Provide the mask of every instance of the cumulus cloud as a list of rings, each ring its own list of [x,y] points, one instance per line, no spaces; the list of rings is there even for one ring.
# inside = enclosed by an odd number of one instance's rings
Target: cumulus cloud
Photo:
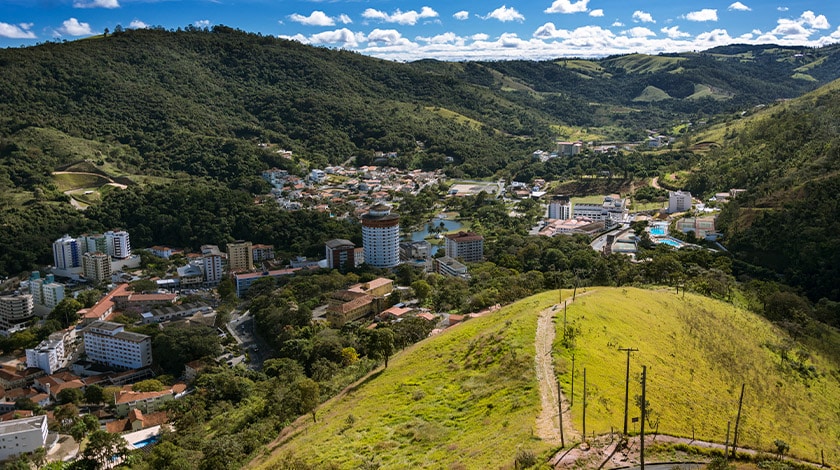
[[[289,15],[289,19],[294,22],[309,26],[335,26],[335,20],[331,17],[327,15],[322,11],[315,10],[308,16],[306,16],[296,13]]]
[[[453,13],[453,18],[457,19],[458,20],[467,20],[469,17],[469,12],[465,10],[461,10],[463,11],[459,11],[454,14]]]
[[[210,21],[205,19],[206,20],[199,20],[193,23],[194,26],[201,28],[208,27],[211,23]]]
[[[22,23],[17,25],[1,22],[0,23],[0,37],[16,39],[35,39],[36,35],[30,30],[33,25],[32,23]]]
[[[808,24],[811,28],[818,29],[829,29],[830,25],[827,19],[824,15],[815,15],[814,12],[809,10],[804,12],[801,16],[800,19],[804,24]]]
[[[587,5],[590,0],[578,0],[573,2],[572,0],[555,0],[550,7],[543,11],[546,13],[559,13],[568,14],[584,12],[588,11]]]
[[[589,16],[594,17],[603,17],[604,15],[604,10],[602,9],[597,9],[590,11]]]
[[[798,19],[790,19],[782,18],[777,20],[777,26],[771,31],[766,34],[766,39],[782,37],[788,40],[802,42],[807,40],[817,30],[830,28],[830,24],[824,15],[816,15],[811,11],[805,11]]]
[[[660,31],[665,34],[672,39],[677,39],[686,37],[690,37],[690,34],[685,32],[679,31],[679,26],[674,26],[670,27],[663,27]]]
[[[655,23],[655,21],[650,13],[645,12],[637,10],[633,13],[632,17],[635,22],[650,23]]]
[[[337,20],[343,24],[351,24],[352,22],[352,20],[348,15],[344,14],[340,14]]]
[[[134,29],[144,29],[148,28],[148,25],[144,22],[140,20],[136,19],[135,19],[130,22],[129,27],[129,28]]]
[[[509,8],[504,5],[489,13],[482,18],[487,19],[496,19],[502,22],[517,21],[521,22],[525,20],[525,17],[514,8],[512,7]]]
[[[366,39],[363,33],[356,33],[346,28],[342,28],[334,31],[326,31],[311,35],[307,40],[307,43],[336,45],[340,47],[358,47],[360,42],[364,42]]]
[[[428,44],[447,44],[464,45],[466,41],[466,38],[459,36],[452,32],[447,32],[442,34],[431,37],[422,37],[418,36],[416,40],[424,42]]]
[[[75,18],[71,18],[62,22],[62,26],[57,30],[61,35],[77,36],[90,35],[94,33],[88,23],[80,22]]]
[[[73,4],[73,8],[105,8],[112,9],[120,7],[118,0],[90,0],[86,1],[82,0],[76,0]]]
[[[415,25],[420,19],[433,18],[440,16],[437,12],[428,6],[422,6],[420,13],[414,10],[403,12],[398,9],[392,14],[370,8],[366,9],[362,15],[366,19],[390,23],[394,23],[406,25]]]
[[[641,27],[635,27],[628,30],[621,32],[629,37],[636,38],[643,38],[651,36],[656,36],[656,33],[651,30],[647,28]]]
[[[736,2],[729,5],[728,10],[733,11],[731,10],[740,11],[751,11],[751,8],[744,4],[739,1]]]
[[[616,20],[611,26],[614,27],[623,27],[626,25],[620,21]]]
[[[536,38],[545,39],[550,39],[561,38],[566,39],[571,37],[571,33],[567,30],[561,29],[557,29],[554,23],[548,22],[536,29],[532,36]]]
[[[717,10],[715,9],[702,9],[702,10],[690,12],[684,16],[689,21],[701,22],[712,21],[718,21]]]
[[[697,44],[702,48],[712,48],[721,45],[732,44],[734,40],[725,29],[717,29],[697,35],[694,43]]]
[[[473,35],[469,38],[475,41],[486,41],[490,36],[484,33],[478,33]]]
[[[413,43],[406,38],[402,37],[401,33],[396,30],[390,29],[385,30],[375,29],[367,36],[367,42],[380,46],[392,46],[409,45]]]

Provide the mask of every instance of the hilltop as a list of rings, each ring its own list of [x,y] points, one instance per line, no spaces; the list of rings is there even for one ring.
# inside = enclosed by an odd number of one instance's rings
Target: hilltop
[[[636,347],[631,366],[631,417],[639,414],[633,398],[640,394],[639,378],[642,363],[648,366],[647,404],[659,433],[724,443],[727,421],[734,423],[741,384],[747,384],[739,438],[741,445],[771,452],[776,438],[789,443],[791,456],[818,461],[823,449],[828,463],[836,464],[840,459],[835,446],[840,408],[840,365],[837,358],[840,336],[832,330],[821,333],[819,341],[808,333],[795,340],[766,320],[733,305],[691,294],[677,295],[673,291],[599,287],[578,295],[567,311],[567,340],[562,337],[562,309],[554,310],[557,332],[553,352],[556,373],[564,392],[566,406],[571,404],[571,355],[575,356],[575,390],[571,415],[575,432],[566,434],[567,443],[580,441],[584,367],[588,376],[587,433],[606,434],[623,426],[624,356],[618,347]],[[388,368],[319,407],[317,424],[303,417],[268,448],[272,456],[251,463],[265,469],[299,459],[317,467],[355,468],[367,462],[389,468],[430,465],[449,468],[510,468],[518,453],[531,452],[545,462],[559,449],[556,440],[541,440],[537,420],[541,410],[538,381],[534,367],[534,342],[538,313],[550,310],[557,300],[556,290],[525,299],[486,317],[473,319],[394,356]]]

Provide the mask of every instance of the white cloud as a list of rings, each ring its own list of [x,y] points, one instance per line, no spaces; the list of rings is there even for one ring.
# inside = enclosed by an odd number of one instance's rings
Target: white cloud
[[[634,38],[643,38],[651,36],[656,36],[656,33],[651,30],[647,28],[641,27],[635,27],[628,30],[622,32],[622,33]]]
[[[557,29],[554,23],[548,22],[536,29],[532,36],[536,38],[545,39],[549,39],[558,38],[567,39],[571,37],[571,33],[567,30],[561,29]]]
[[[308,44],[310,43],[308,38],[302,34],[298,33],[297,35],[291,36],[283,35],[279,35],[278,38],[296,41],[304,44]]]
[[[509,8],[504,5],[487,14],[483,19],[496,19],[502,22],[517,21],[521,22],[525,20],[525,17],[514,8],[512,7]]]
[[[679,31],[679,26],[673,26],[671,27],[663,27],[660,31],[665,34],[672,39],[677,39],[691,36],[690,34],[685,32]]]
[[[193,25],[200,28],[208,27],[211,23],[210,21],[205,19],[206,20],[199,20],[194,22]]]
[[[624,27],[625,25],[625,24],[617,20],[610,26],[615,27]]]
[[[702,33],[696,36],[695,43],[702,49],[715,47],[721,45],[732,44],[734,40],[725,29],[716,29],[711,31]]]
[[[417,37],[416,40],[424,42],[430,44],[451,44],[462,45],[466,43],[466,38],[461,37],[452,32],[447,32],[442,34],[431,37]]]
[[[93,33],[88,23],[80,22],[75,18],[71,18],[62,22],[62,27],[58,28],[58,32],[63,35],[76,36],[91,35]]]
[[[465,10],[461,10],[463,11],[459,11],[454,14],[453,13],[453,18],[463,21],[463,20],[467,20],[469,17],[469,12]]]
[[[486,41],[490,36],[484,33],[478,33],[473,35],[469,38],[475,41]]]
[[[827,19],[824,15],[815,15],[814,12],[809,10],[804,12],[799,19],[805,24],[809,24],[811,28],[818,29],[829,29],[830,25]]]
[[[33,25],[32,23],[22,23],[18,25],[0,22],[0,37],[16,39],[35,39],[36,35],[32,32],[30,30]]]
[[[392,14],[370,8],[366,9],[362,15],[366,19],[406,25],[415,25],[421,19],[438,17],[440,15],[434,10],[427,6],[423,6],[419,12],[413,10],[404,12],[398,9]]]
[[[135,19],[130,22],[129,27],[129,28],[136,29],[144,29],[148,28],[148,25],[142,21],[137,19]]]
[[[73,4],[73,8],[105,8],[112,9],[120,7],[118,0],[90,0],[86,1],[82,0],[76,0]]]
[[[322,11],[315,10],[308,16],[304,16],[297,13],[289,15],[289,19],[294,22],[309,26],[335,26],[335,20],[327,15]]]
[[[596,9],[589,12],[589,16],[594,17],[603,17],[604,15],[604,10],[602,9]]]
[[[360,42],[364,42],[366,39],[363,33],[356,33],[346,28],[342,28],[334,31],[326,31],[314,34],[307,38],[308,43],[321,44],[328,44],[337,45],[341,47],[358,47]]]
[[[396,46],[413,44],[407,38],[402,37],[401,33],[396,30],[390,29],[387,30],[375,29],[366,37],[368,42],[373,43],[379,46]]]
[[[702,10],[690,12],[684,17],[690,21],[700,22],[713,21],[718,21],[717,10],[715,9],[702,9]]]
[[[568,14],[584,12],[588,11],[587,6],[589,0],[578,0],[574,2],[571,0],[554,0],[551,6],[544,11],[544,13],[559,13]]]
[[[731,10],[740,11],[751,11],[751,8],[744,4],[739,1],[736,2],[729,5],[728,10],[733,11]]]
[[[653,19],[651,14],[646,12],[636,10],[633,14],[632,17],[635,22],[652,23],[657,22]]]
[[[777,7],[777,10],[781,12],[785,12],[789,10],[789,8],[785,6],[779,6],[781,7]]]
[[[340,14],[338,18],[338,21],[344,24],[351,24],[352,22],[352,20],[348,15],[344,14]]]

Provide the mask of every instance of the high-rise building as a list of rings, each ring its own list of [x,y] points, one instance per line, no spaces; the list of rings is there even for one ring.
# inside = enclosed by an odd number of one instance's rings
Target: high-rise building
[[[334,239],[326,242],[325,247],[327,264],[329,268],[338,270],[344,272],[355,267],[355,246],[351,241],[342,239]]]
[[[31,294],[17,294],[19,295],[5,296],[0,297],[0,329],[8,331],[22,327],[27,322],[33,318],[34,302]]]
[[[446,240],[445,245],[445,255],[454,259],[459,258],[466,262],[478,262],[483,260],[484,237],[472,232],[459,232],[455,234],[449,234],[445,236]]]
[[[25,349],[27,367],[43,369],[49,375],[54,373],[65,365],[65,350],[64,339],[60,337],[53,338],[51,334],[51,337],[42,341],[35,348]]]
[[[59,283],[55,282],[53,274],[47,274],[45,278],[41,280],[39,272],[35,271],[30,275],[29,287],[30,293],[33,298],[33,302],[38,305],[42,305],[50,309],[54,308],[64,297],[64,285]]]
[[[128,232],[121,230],[114,231],[109,231],[104,234],[106,238],[108,247],[108,254],[113,257],[119,259],[125,259],[131,257],[131,251],[130,238]]]
[[[91,361],[118,368],[137,369],[150,366],[152,362],[151,337],[147,335],[124,331],[124,325],[118,323],[95,321],[88,326],[84,333],[84,345],[86,354]]]
[[[558,195],[553,197],[548,207],[548,219],[565,220],[571,219],[572,210],[571,205],[570,198],[567,196]]]
[[[81,267],[81,262],[82,248],[78,240],[66,234],[61,238],[57,239],[53,244],[54,265],[56,269],[64,270],[68,270]]]
[[[391,212],[391,206],[379,203],[373,206],[368,213],[361,216],[364,254],[365,262],[373,267],[382,268],[391,268],[399,265],[399,215]]]
[[[101,252],[88,252],[83,255],[83,269],[85,278],[94,283],[100,283],[110,281],[111,275],[111,265],[110,256]]]
[[[685,191],[670,191],[669,196],[668,213],[683,212],[690,210],[692,206],[692,196],[690,192]]]
[[[221,255],[209,253],[202,256],[202,266],[204,277],[204,282],[208,285],[218,285],[221,281],[223,276],[222,259]]]
[[[109,245],[107,237],[103,234],[89,234],[79,238],[84,240],[84,252],[97,252],[109,254]]]
[[[227,244],[228,258],[228,268],[230,272],[251,271],[254,269],[253,260],[253,248],[252,243],[240,240]]]

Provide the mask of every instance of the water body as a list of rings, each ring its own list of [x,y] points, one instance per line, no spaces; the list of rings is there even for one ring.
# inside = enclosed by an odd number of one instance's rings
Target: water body
[[[434,217],[429,223],[425,224],[422,230],[411,233],[411,241],[421,241],[427,238],[430,233],[429,229],[433,227],[435,228],[439,227],[442,221],[444,225],[444,233],[458,230],[462,228],[463,224],[455,220]],[[438,245],[432,244],[432,256],[438,251]]]

